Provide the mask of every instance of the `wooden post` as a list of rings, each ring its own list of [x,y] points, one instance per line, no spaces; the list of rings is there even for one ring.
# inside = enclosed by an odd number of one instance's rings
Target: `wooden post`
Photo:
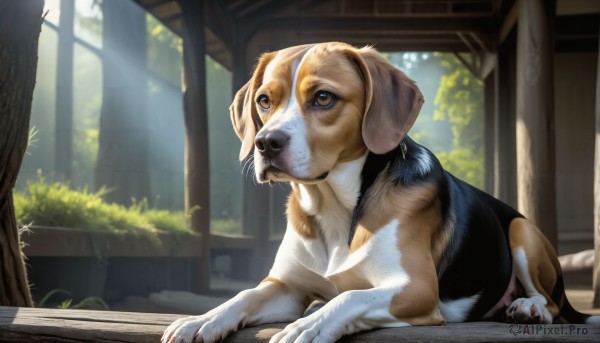
[[[73,67],[74,37],[74,0],[63,0],[60,4],[60,24],[58,27],[58,41],[56,81],[56,122],[55,161],[56,179],[62,181],[67,181],[71,178],[72,164],[73,138]]]
[[[266,276],[269,267],[272,261],[268,261],[268,249],[266,248],[270,234],[270,208],[271,194],[269,186],[257,184],[253,170],[243,172],[243,197],[242,228],[244,234],[253,236],[255,240],[253,259],[251,263],[251,272],[249,273],[254,281],[258,281]],[[251,76],[247,57],[248,53],[248,47],[245,41],[237,41],[243,35],[236,32],[236,41],[233,54],[233,95],[248,81]],[[254,158],[251,154],[248,158]]]
[[[495,98],[496,93],[495,88],[496,84],[495,80],[496,76],[494,73],[490,73],[484,80],[484,107],[485,109],[484,128],[484,183],[485,191],[490,193],[493,192],[494,173],[494,134],[495,130],[494,125],[494,116],[496,97]]]
[[[191,214],[189,224],[193,230],[201,235],[200,257],[195,272],[197,276],[192,288],[195,292],[206,293],[210,287],[210,215],[209,148],[208,127],[206,94],[205,46],[204,27],[204,2],[193,0],[179,0],[182,10],[184,22],[183,49],[184,68],[182,84],[184,107],[186,134],[184,171],[185,183],[185,211]]]
[[[494,72],[495,76],[495,95],[494,132],[494,178],[493,193],[495,197],[515,207],[517,206],[516,195],[516,163],[515,152],[516,148],[515,127],[515,89],[516,85],[515,76],[515,57],[514,48],[515,42],[514,35],[511,35],[507,41],[499,46],[497,55],[498,61]]]
[[[554,1],[536,0],[521,1],[518,23],[517,42],[517,119],[516,125],[518,208],[522,213],[536,224],[556,248],[558,237],[556,224],[554,114],[553,56],[554,52],[553,33]]]
[[[593,304],[595,308],[600,308],[600,43],[599,45],[598,64],[597,68],[596,97],[595,116],[596,120],[595,129],[595,149],[594,172],[594,236],[595,256],[593,274],[594,300]]]

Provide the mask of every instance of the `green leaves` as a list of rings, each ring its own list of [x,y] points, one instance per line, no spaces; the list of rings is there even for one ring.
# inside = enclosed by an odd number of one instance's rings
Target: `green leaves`
[[[483,116],[483,83],[473,76],[470,72],[454,55],[437,53],[433,56],[440,58],[442,67],[447,71],[440,79],[440,84],[435,99],[434,120],[446,120],[450,123],[453,136],[453,149],[436,154],[445,168],[458,177],[479,188],[483,188],[484,165],[483,160]]]

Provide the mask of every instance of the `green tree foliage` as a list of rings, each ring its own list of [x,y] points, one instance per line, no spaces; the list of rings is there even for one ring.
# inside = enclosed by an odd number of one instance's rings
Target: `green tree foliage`
[[[437,155],[445,168],[458,177],[479,188],[483,188],[484,161],[483,132],[483,83],[473,76],[470,72],[453,54],[433,54],[440,62],[445,74],[441,77],[435,100],[434,120],[446,120],[450,123],[453,137],[453,149],[446,151],[438,152]]]
[[[384,53],[385,57],[415,80],[426,98],[418,119],[409,135],[416,141],[426,146],[434,152],[446,170],[476,187],[482,188],[484,168],[483,157],[483,83],[473,76],[470,72],[453,54],[445,53],[427,53],[404,52],[400,53]]]

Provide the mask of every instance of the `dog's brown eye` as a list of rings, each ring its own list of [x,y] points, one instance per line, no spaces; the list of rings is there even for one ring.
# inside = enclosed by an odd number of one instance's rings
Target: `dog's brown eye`
[[[332,94],[328,92],[324,91],[319,91],[315,96],[314,102],[313,106],[326,107],[331,106],[334,102],[336,97]]]
[[[258,105],[264,110],[266,110],[270,109],[271,105],[271,102],[268,96],[263,94],[258,97],[257,100]]]

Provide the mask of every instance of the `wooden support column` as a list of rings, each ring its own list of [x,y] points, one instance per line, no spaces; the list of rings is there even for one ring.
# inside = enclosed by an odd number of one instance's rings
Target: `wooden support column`
[[[56,85],[56,120],[55,161],[56,179],[62,181],[67,181],[71,178],[72,164],[73,138],[73,63],[74,41],[74,0],[63,0],[60,4],[60,24],[58,28],[57,72]]]
[[[493,195],[497,198],[515,207],[517,206],[516,195],[516,149],[515,126],[516,96],[515,92],[516,84],[515,34],[509,36],[508,40],[499,46],[497,55],[498,61],[494,72],[495,78],[495,97],[494,128],[494,168]]]
[[[254,170],[252,168],[250,171],[244,170],[243,175],[243,200],[242,227],[244,235],[252,235],[255,239],[254,251],[250,274],[255,281],[258,281],[266,276],[269,268],[273,261],[269,259],[267,244],[270,237],[270,210],[271,194],[269,186],[258,184],[255,180]],[[245,41],[236,41],[233,54],[233,95],[251,78],[251,71],[252,59],[248,58],[248,47]],[[236,39],[242,36],[238,33]],[[247,159],[253,159],[252,154]]]
[[[490,193],[493,192],[494,172],[494,134],[495,130],[494,125],[495,104],[496,100],[495,95],[496,94],[495,89],[496,84],[495,79],[496,75],[494,73],[490,73],[484,80],[484,143],[484,183],[485,191]]]
[[[599,42],[598,61],[596,75],[596,92],[595,115],[596,120],[595,125],[595,149],[594,172],[594,236],[595,256],[593,274],[594,300],[593,304],[595,308],[600,308],[600,44]]]
[[[518,23],[517,42],[517,119],[516,125],[518,208],[522,213],[536,224],[556,248],[558,238],[556,222],[554,114],[553,53],[554,55],[553,19],[555,11],[554,1],[536,0],[521,1]]]
[[[196,0],[178,0],[182,8],[184,23],[183,48],[184,67],[182,88],[183,94],[186,134],[184,171],[185,183],[184,192],[186,212],[191,213],[189,224],[193,230],[201,235],[200,257],[195,272],[197,276],[192,288],[195,292],[206,293],[210,287],[210,241],[210,217],[209,148],[206,92],[205,47],[204,24],[204,3]]]

